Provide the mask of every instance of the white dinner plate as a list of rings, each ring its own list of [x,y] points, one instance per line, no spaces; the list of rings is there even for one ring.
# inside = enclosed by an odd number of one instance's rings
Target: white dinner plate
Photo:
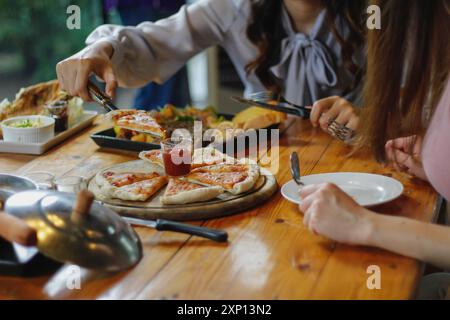
[[[403,192],[403,185],[398,180],[381,175],[363,173],[343,172],[341,173],[330,173],[310,175],[301,177],[301,181],[306,185],[325,183],[334,183],[354,199],[360,206],[370,206],[379,205],[393,200],[399,197]],[[288,200],[297,204],[301,202],[298,192],[299,187],[292,179],[281,188],[282,195]]]

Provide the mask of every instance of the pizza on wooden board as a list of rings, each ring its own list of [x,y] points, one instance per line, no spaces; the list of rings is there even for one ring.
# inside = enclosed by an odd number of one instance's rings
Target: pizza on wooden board
[[[127,110],[122,110],[111,111],[109,115],[114,123],[114,125],[120,128],[126,129],[134,131],[146,133],[155,136],[165,138],[165,131],[150,114],[150,113],[145,111],[139,110]]]
[[[219,163],[235,164],[238,160],[229,156],[214,148],[210,147],[206,147],[202,148],[195,149],[192,162],[192,168],[197,168],[210,165],[221,164]]]
[[[192,170],[190,174],[186,177],[189,181],[209,186],[220,186],[226,191],[236,195],[250,190],[256,183],[260,175],[259,166],[255,164],[230,164],[222,163],[222,164],[200,167]]]
[[[223,163],[232,164],[238,163],[235,158],[229,156],[214,148],[207,147],[205,148],[199,148],[194,150],[192,161],[192,168],[194,169],[199,167],[211,165]],[[164,166],[160,149],[156,149],[158,150],[143,151],[139,154],[139,158],[148,162],[159,165],[163,167]]]
[[[193,183],[185,179],[177,178],[170,178],[164,194],[160,199],[161,203],[167,205],[184,204],[207,201],[215,198],[223,192],[223,188],[219,186],[205,186]]]
[[[161,150],[159,149],[153,149],[155,150],[143,151],[139,153],[139,158],[150,163],[158,165],[162,167],[164,166],[162,156]]]
[[[167,183],[167,177],[158,175],[153,178],[137,182],[114,189],[111,195],[112,197],[127,201],[146,201],[154,195],[158,191]]]
[[[153,166],[149,164],[142,164],[144,165],[132,166],[125,165],[121,167],[109,170],[107,169],[97,174],[95,178],[97,184],[104,195],[111,198],[115,198],[127,201],[146,201],[151,197],[167,183],[167,178],[159,167]]]

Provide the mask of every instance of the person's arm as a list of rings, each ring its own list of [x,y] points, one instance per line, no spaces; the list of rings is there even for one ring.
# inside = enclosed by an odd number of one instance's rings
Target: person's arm
[[[450,268],[450,228],[418,221],[402,217],[381,215],[358,205],[353,199],[336,186],[331,184],[303,186],[300,190],[301,203],[299,207],[304,213],[304,224],[312,231],[336,241],[351,244],[367,245],[381,248],[424,261],[443,268]]]
[[[111,60],[120,86],[131,87],[141,86],[150,81],[161,83],[168,79],[194,55],[208,47],[222,42],[226,33],[233,23],[238,9],[233,0],[208,0],[198,2],[190,6],[183,6],[178,13],[168,18],[154,22],[144,22],[135,27],[127,27],[111,25],[104,25],[97,28],[86,40],[86,44],[90,45],[101,40],[106,40],[114,47],[114,53]]]
[[[446,269],[450,269],[450,228],[443,226],[429,223],[425,223],[415,220],[401,217],[391,216],[386,216],[372,213],[369,218],[371,221],[371,232],[368,233],[366,241],[367,245],[378,247],[400,254],[418,259],[439,267]]]
[[[177,71],[193,56],[206,48],[224,41],[229,30],[239,15],[239,4],[244,0],[204,0],[189,6],[182,7],[178,13],[166,19],[155,22],[144,22],[135,27],[128,27],[112,25],[104,25],[99,27],[90,34],[86,41],[87,47],[73,56],[59,63],[57,67],[57,74],[63,88],[71,94],[80,96],[89,100],[86,86],[88,77],[93,72],[108,83],[108,79],[104,79],[105,70],[112,69],[112,73],[108,71],[110,86],[115,88],[112,78],[122,87],[140,87],[151,81],[162,83],[169,78]]]

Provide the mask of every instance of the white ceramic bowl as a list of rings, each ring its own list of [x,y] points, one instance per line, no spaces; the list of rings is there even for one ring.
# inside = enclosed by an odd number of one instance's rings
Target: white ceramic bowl
[[[29,144],[43,143],[49,140],[54,137],[54,132],[55,120],[50,117],[38,115],[32,115],[30,116],[20,116],[7,119],[2,122],[1,126],[3,134],[3,138],[5,142],[9,142]],[[9,124],[28,119],[33,121],[40,120],[42,125],[38,127],[28,128],[18,128],[9,126]]]

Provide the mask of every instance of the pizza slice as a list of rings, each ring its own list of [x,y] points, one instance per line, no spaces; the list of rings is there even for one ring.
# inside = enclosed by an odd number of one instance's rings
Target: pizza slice
[[[207,147],[205,148],[198,148],[194,150],[192,162],[192,168],[196,168],[211,165],[223,163],[234,164],[238,162],[235,158],[229,156],[214,148]],[[139,158],[149,162],[163,167],[163,162],[160,148],[157,150],[143,151],[139,154]]]
[[[192,163],[192,168],[196,168],[205,166],[218,164],[222,163],[233,164],[238,161],[234,158],[229,156],[214,148],[210,147],[200,148],[194,150],[193,158]]]
[[[161,203],[166,205],[183,204],[206,201],[210,200],[215,198],[223,192],[223,188],[219,186],[205,186],[194,183],[184,179],[176,178],[170,178],[167,187],[164,194],[160,199]]]
[[[225,189],[225,191],[235,194],[239,194],[250,190],[256,183],[260,175],[258,166],[254,164],[227,164],[223,163],[216,165],[206,166],[194,169],[186,178],[190,181],[209,186],[219,186]]]
[[[152,179],[160,175],[155,172],[147,173],[125,172],[120,173],[116,173],[112,171],[106,171],[102,173],[101,177],[106,180],[108,184],[114,187],[120,187],[128,185],[145,180]],[[102,180],[99,184],[106,184]]]
[[[156,150],[143,151],[139,153],[139,158],[141,159],[160,166],[163,167],[164,167],[161,151],[160,149],[154,149]]]
[[[145,133],[158,137],[165,137],[165,131],[150,114],[150,113],[145,111],[139,110],[117,110],[111,112],[110,115],[112,120],[117,127],[129,130]]]
[[[113,189],[111,193],[111,197],[127,201],[147,201],[151,197],[164,186],[167,182],[167,176],[161,176],[155,172],[156,176],[155,177],[130,184],[117,188]]]

